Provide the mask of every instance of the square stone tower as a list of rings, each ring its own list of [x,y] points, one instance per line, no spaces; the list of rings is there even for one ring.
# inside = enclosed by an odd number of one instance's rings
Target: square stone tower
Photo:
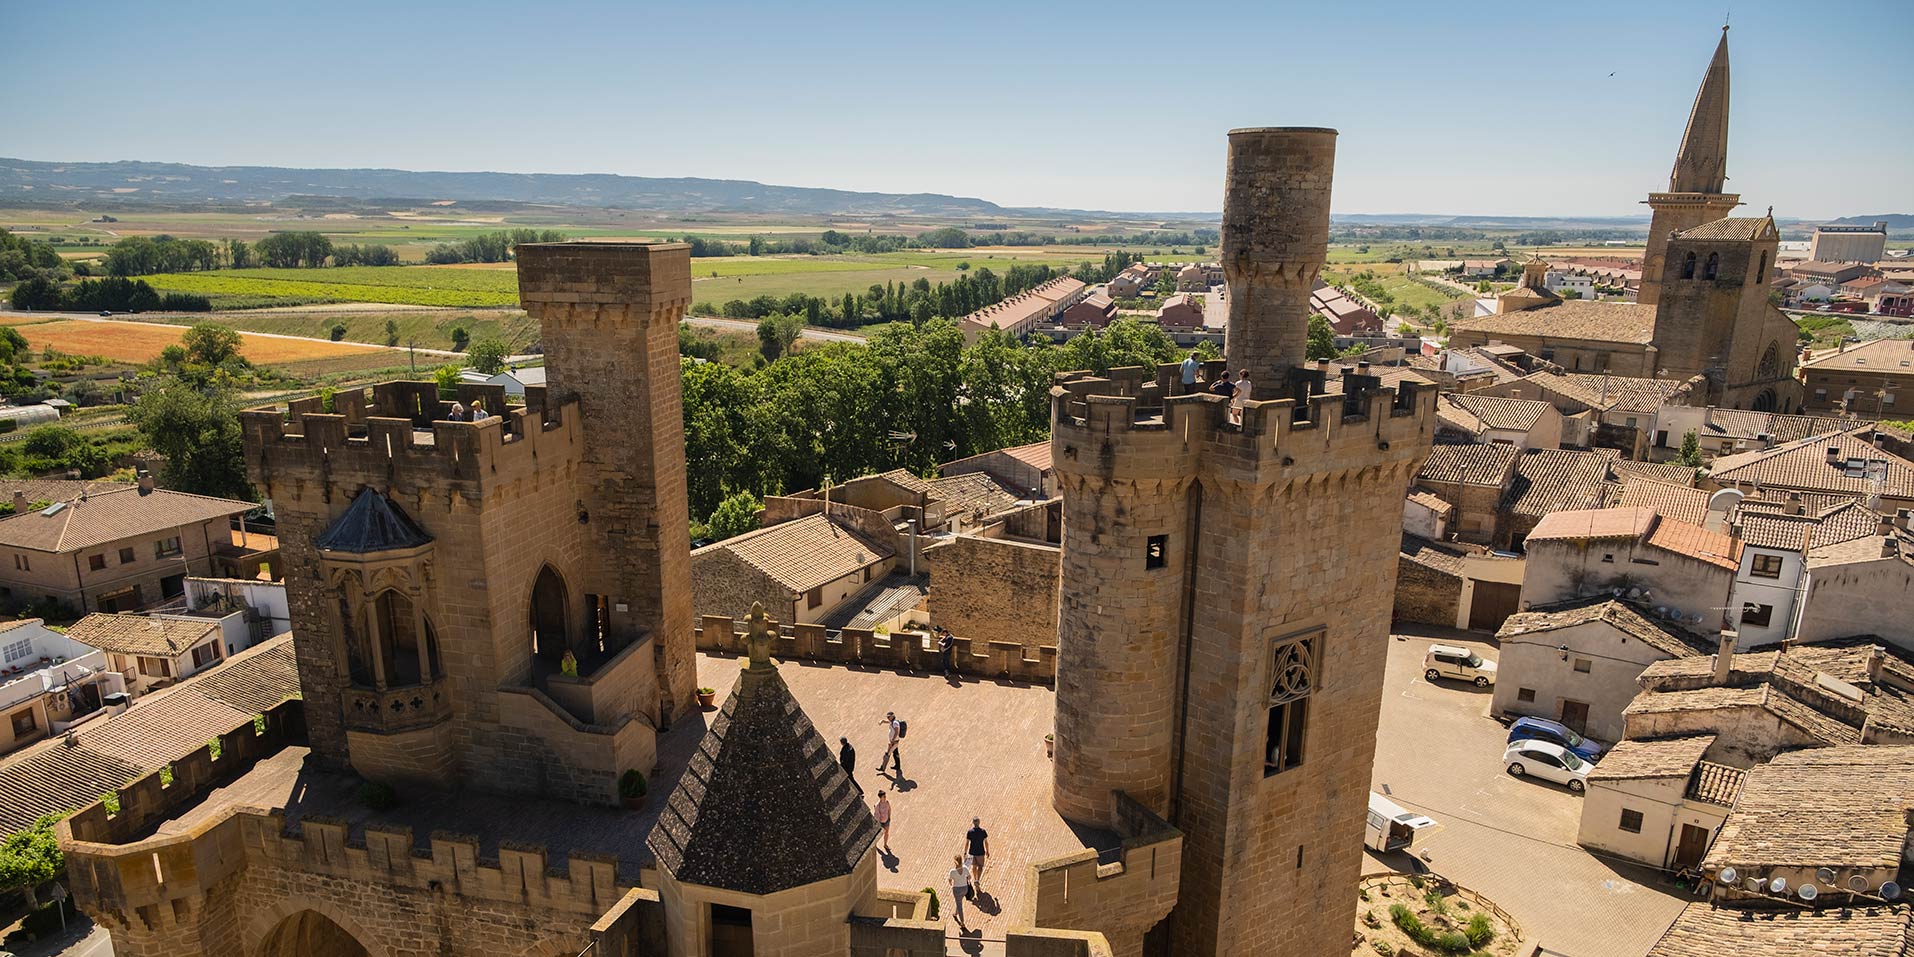
[[[1062,376],[1053,392],[1053,455],[1065,497],[1053,803],[1072,822],[1115,830],[1119,790],[1165,818],[1184,833],[1180,896],[1168,920],[1141,940],[1108,930],[1118,953],[1342,957],[1353,925],[1400,531],[1395,503],[1429,449],[1435,426],[1433,388],[1388,389],[1349,368],[1334,382],[1304,362],[1309,291],[1325,258],[1335,131],[1291,128],[1232,131],[1222,245],[1232,300],[1228,368],[1249,368],[1258,396],[1234,423],[1220,400],[1207,394],[1169,398],[1140,375]]]
[[[249,469],[275,507],[311,746],[318,757],[372,778],[415,787],[462,787],[615,804],[617,775],[655,764],[657,730],[696,701],[676,326],[690,295],[687,246],[583,243],[519,246],[522,296],[542,325],[551,386],[527,389],[525,407],[507,410],[502,387],[462,384],[458,399],[495,413],[479,422],[448,421],[450,406],[431,382],[395,382],[243,413]]]

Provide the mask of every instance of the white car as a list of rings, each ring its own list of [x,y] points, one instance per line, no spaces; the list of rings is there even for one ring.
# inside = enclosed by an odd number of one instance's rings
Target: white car
[[[1584,792],[1592,765],[1559,745],[1532,739],[1514,742],[1506,748],[1504,759],[1508,773],[1515,777],[1533,776],[1564,785],[1574,792]]]
[[[1472,682],[1476,687],[1488,687],[1495,682],[1497,667],[1495,663],[1484,659],[1478,654],[1461,647],[1441,644],[1431,644],[1425,656],[1425,678],[1432,682],[1444,677]]]

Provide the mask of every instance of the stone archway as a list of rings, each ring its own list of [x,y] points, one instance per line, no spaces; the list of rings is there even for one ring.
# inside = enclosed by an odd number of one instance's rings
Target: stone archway
[[[255,919],[254,926],[258,941],[248,952],[251,957],[386,957],[387,952],[376,943],[364,943],[370,938],[348,917],[324,903],[286,901]]]
[[[1778,399],[1774,390],[1766,389],[1759,393],[1753,401],[1752,410],[1760,412],[1773,412],[1777,410]]]
[[[569,592],[565,582],[551,566],[543,565],[533,585],[529,610],[533,651],[536,657],[557,662],[571,644]]]

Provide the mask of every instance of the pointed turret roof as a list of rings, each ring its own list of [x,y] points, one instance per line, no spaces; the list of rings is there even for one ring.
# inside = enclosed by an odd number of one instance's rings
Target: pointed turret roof
[[[760,896],[852,873],[878,836],[877,825],[861,796],[793,696],[768,655],[767,623],[761,606],[753,606],[750,657],[734,689],[703,739],[647,841],[659,865],[680,881]]]
[[[1729,70],[1726,26],[1711,60],[1693,106],[1671,176],[1670,191],[1717,194],[1724,190],[1729,120]]]
[[[343,514],[312,540],[314,546],[324,551],[360,554],[415,548],[433,541],[433,537],[424,531],[378,490],[367,487],[361,490]]]

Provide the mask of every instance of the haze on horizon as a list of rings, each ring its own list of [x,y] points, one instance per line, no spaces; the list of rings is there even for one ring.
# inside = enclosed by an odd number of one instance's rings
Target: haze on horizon
[[[1338,127],[1337,213],[1440,213],[1523,216],[1630,216],[1648,191],[1663,188],[1697,86],[1719,33],[1721,11],[1629,0],[1592,10],[1558,6],[1476,9],[1424,4],[1218,4],[1182,13],[1155,6],[966,4],[960,17],[940,8],[850,2],[825,6],[580,3],[341,3],[293,9],[216,0],[179,7],[108,0],[97,4],[0,5],[12,56],[13,93],[0,101],[1,154],[51,161],[148,160],[191,164],[689,176],[865,191],[951,193],[1013,206],[1156,211],[1219,210],[1226,130],[1243,125],[1317,125]],[[1892,0],[1834,2],[1805,17],[1798,6],[1764,0],[1732,10],[1733,111],[1728,182],[1751,209],[1810,219],[1914,210],[1914,128],[1886,119],[1907,89],[1899,46],[1914,25],[1914,6]]]

